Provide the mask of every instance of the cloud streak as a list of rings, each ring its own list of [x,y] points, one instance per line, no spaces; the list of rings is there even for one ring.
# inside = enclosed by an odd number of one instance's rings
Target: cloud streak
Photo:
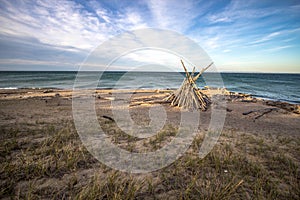
[[[36,4],[27,4],[22,1],[12,2],[14,1],[5,1],[5,9],[2,10],[0,18],[2,26],[0,33],[4,35],[10,35],[34,37],[42,43],[61,46],[70,46],[81,49],[88,50],[92,49],[99,43],[104,41],[113,35],[117,34],[119,30],[140,28],[142,27],[146,27],[146,23],[142,21],[141,16],[137,13],[127,11],[123,13],[110,14],[106,9],[100,7],[100,3],[94,12],[89,12],[81,5],[71,1],[67,1],[63,0],[59,1],[36,1]]]

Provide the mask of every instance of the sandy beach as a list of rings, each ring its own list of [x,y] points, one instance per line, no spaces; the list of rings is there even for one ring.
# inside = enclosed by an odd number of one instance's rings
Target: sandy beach
[[[226,99],[226,119],[222,133],[215,147],[203,160],[197,156],[197,151],[208,129],[211,113],[211,108],[201,114],[199,132],[193,143],[187,152],[170,166],[154,172],[145,174],[131,174],[111,169],[97,161],[86,149],[79,138],[74,125],[72,113],[72,90],[44,89],[18,89],[14,90],[0,90],[0,123],[1,137],[0,197],[4,199],[18,198],[23,199],[92,199],[96,198],[101,199],[254,199],[297,199],[300,195],[300,105],[252,98],[248,95],[216,90],[202,90],[210,95],[222,92]],[[99,123],[115,144],[129,151],[153,151],[161,147],[176,135],[180,118],[180,109],[162,101],[172,90],[141,90],[135,91],[129,103],[131,118],[138,124],[149,123],[149,109],[158,105],[163,106],[169,118],[162,130],[156,135],[143,140],[128,136],[120,130],[114,120],[111,103],[118,100],[115,94],[131,91],[119,90],[98,90],[94,92],[96,111]]]

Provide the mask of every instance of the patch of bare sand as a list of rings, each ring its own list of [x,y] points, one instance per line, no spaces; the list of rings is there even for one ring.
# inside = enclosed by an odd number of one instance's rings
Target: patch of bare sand
[[[261,134],[269,133],[270,134],[299,134],[299,105],[291,105],[293,104],[275,102],[256,99],[244,94],[232,93],[226,90],[217,90],[209,89],[201,91],[211,96],[221,94],[225,95],[227,99],[227,112],[224,129],[233,129],[237,131],[244,131]],[[47,90],[21,89],[19,90],[0,90],[0,109],[1,117],[0,124],[5,127],[14,125],[17,126],[24,124],[35,127],[45,123],[58,123],[62,120],[72,120],[72,90]],[[179,123],[181,110],[166,103],[163,103],[163,99],[169,95],[172,91],[168,90],[139,90],[135,91],[129,90],[97,90],[94,94],[96,101],[96,108],[99,116],[106,115],[114,118],[111,111],[112,107],[111,105],[112,101],[118,101],[121,99],[116,99],[119,93],[133,93],[129,101],[125,106],[129,106],[130,111],[132,118],[136,121],[149,121],[149,108],[158,105],[163,105],[167,112],[169,122],[175,125]],[[211,107],[205,112],[201,112],[201,119],[200,124],[203,130],[207,129],[210,119]],[[112,109],[123,109],[122,105],[120,108],[115,107]],[[271,108],[270,112],[264,112]]]

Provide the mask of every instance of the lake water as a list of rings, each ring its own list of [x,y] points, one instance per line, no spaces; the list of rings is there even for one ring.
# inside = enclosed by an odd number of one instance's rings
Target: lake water
[[[300,74],[281,74],[259,73],[221,73],[221,82],[218,78],[218,74],[210,73],[205,73],[204,75],[206,82],[202,78],[196,81],[199,88],[206,86],[214,87],[224,87],[231,91],[250,94],[256,97],[282,101],[286,101],[292,103],[300,103]],[[112,88],[127,89],[148,88],[163,89],[170,88],[172,89],[180,87],[181,84],[184,78],[184,73],[168,72],[92,72],[81,72],[80,80],[85,87],[95,84],[95,80],[98,88]],[[0,88],[10,89],[23,88],[49,88],[72,89],[77,75],[77,72],[8,72],[1,71],[0,74]],[[100,73],[101,77],[99,78]]]

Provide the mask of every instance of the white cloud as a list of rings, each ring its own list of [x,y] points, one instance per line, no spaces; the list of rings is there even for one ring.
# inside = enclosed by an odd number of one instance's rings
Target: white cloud
[[[258,3],[257,1],[253,1],[249,0],[250,1],[232,1],[220,12],[211,14],[207,16],[207,18],[210,23],[225,22],[237,22],[247,20],[252,20],[262,18],[267,16],[271,16],[275,14],[281,13],[281,9],[275,9],[271,7],[267,8],[257,8],[256,4]]]
[[[186,0],[179,1],[169,0],[147,0],[146,2],[151,12],[155,26],[156,27],[169,29],[177,31],[183,33],[189,28],[194,26],[194,21],[200,16],[204,15],[206,9],[212,4],[209,2],[198,2]]]
[[[283,46],[280,46],[272,48],[266,49],[265,51],[271,52],[275,52],[285,49],[293,47],[293,45],[287,45]]]
[[[256,44],[268,41],[275,38],[275,37],[280,35],[282,33],[280,32],[275,32],[271,33],[261,38],[251,42],[248,44]]]
[[[0,62],[1,65],[34,65],[55,66],[70,66],[74,67],[75,66],[74,63],[67,62],[55,61],[50,61],[36,60],[18,59],[1,59]]]
[[[147,50],[148,49],[144,50],[133,52],[124,56],[125,57],[121,58],[126,60],[129,59],[137,62],[144,65],[151,64],[156,64],[161,65],[173,67],[171,66],[178,66],[179,63],[180,65],[180,57],[177,56],[168,52],[161,50],[155,50],[151,49]]]
[[[226,53],[227,53],[232,51],[229,49],[224,49],[223,52]]]
[[[117,24],[118,24],[118,28],[122,30],[132,30],[141,28],[145,28],[148,27],[147,23],[145,23],[140,14],[137,12],[129,10],[127,10],[126,13],[122,14],[119,15],[120,18],[116,20]]]
[[[95,65],[98,63],[105,65],[113,61],[113,65],[117,64],[119,66],[127,66],[129,69],[137,66],[154,64],[172,67],[176,67],[177,69],[182,70],[180,64],[180,59],[186,59],[188,67],[193,64],[202,67],[208,65],[211,61],[203,50],[196,43],[184,36],[174,32],[150,29],[138,30],[131,33],[125,33],[113,38],[109,41],[104,43],[93,51],[92,53],[86,61],[87,65]]]
[[[212,16],[208,16],[208,20],[212,23],[225,22],[232,22],[232,21],[229,17],[225,16],[224,17],[220,17],[216,15],[210,15]]]
[[[81,5],[71,1],[62,1],[37,1],[33,4],[26,4],[21,1],[16,3],[8,1],[5,2],[7,9],[2,11],[0,15],[1,28],[0,32],[1,34],[10,35],[34,37],[43,43],[51,45],[62,46],[70,46],[82,49],[88,50],[92,49],[96,46],[121,30],[125,30],[146,27],[146,24],[138,13],[128,12],[115,15],[110,13],[99,4],[95,7],[95,13],[88,12]]]
[[[208,38],[205,42],[205,44],[204,42],[205,46],[208,50],[213,49],[215,49],[219,47],[221,43],[221,41],[219,41],[219,36],[215,36],[217,37]]]

